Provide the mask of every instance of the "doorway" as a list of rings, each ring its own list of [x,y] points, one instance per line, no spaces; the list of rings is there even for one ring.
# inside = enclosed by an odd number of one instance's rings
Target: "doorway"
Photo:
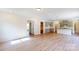
[[[55,33],[57,33],[57,23],[55,26]]]
[[[43,34],[44,30],[43,31],[44,26],[43,22],[40,22],[40,34]]]
[[[33,24],[31,22],[27,22],[27,33],[29,36],[33,35]]]

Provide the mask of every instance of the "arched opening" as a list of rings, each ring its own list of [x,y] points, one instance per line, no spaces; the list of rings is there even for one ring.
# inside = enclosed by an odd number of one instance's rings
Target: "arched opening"
[[[26,28],[27,26],[27,32],[29,36],[34,35],[34,25],[32,21],[27,21]]]

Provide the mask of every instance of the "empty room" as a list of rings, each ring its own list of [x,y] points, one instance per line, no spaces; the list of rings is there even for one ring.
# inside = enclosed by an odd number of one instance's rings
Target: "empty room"
[[[79,8],[0,8],[0,51],[79,51]]]

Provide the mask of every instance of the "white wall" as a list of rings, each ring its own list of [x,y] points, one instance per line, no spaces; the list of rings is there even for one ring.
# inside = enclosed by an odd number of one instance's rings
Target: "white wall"
[[[1,39],[0,40],[0,42],[10,40],[21,38],[27,36],[28,36],[28,34],[26,30],[26,23],[27,23],[25,18],[22,17],[11,13],[4,12],[0,12],[0,38],[3,38]]]

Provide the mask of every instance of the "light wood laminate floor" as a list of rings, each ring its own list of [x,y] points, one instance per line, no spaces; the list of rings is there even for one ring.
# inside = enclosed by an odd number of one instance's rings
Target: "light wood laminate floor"
[[[39,35],[30,37],[17,40],[6,42],[4,43],[0,43],[0,51],[79,51],[79,36],[77,35],[72,35],[68,36],[70,35],[66,35],[51,33],[46,33],[48,34]]]

